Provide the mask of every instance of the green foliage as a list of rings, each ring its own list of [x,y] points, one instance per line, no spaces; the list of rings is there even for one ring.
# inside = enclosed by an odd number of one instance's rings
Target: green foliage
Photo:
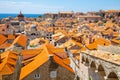
[[[38,18],[42,18],[41,14],[40,16],[39,14]]]
[[[96,23],[99,21],[97,19],[93,21]]]
[[[91,76],[90,78],[89,76],[89,80],[92,80]]]
[[[30,45],[30,47],[35,47],[35,45]]]

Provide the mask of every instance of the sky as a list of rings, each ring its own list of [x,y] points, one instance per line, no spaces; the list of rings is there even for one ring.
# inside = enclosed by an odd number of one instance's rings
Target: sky
[[[0,0],[0,13],[20,13],[18,12],[22,11],[22,13],[29,14],[37,14],[51,12],[67,11],[82,12],[95,11],[99,11],[100,9],[104,10],[108,10],[113,9],[117,10],[119,9],[120,11],[120,0]]]

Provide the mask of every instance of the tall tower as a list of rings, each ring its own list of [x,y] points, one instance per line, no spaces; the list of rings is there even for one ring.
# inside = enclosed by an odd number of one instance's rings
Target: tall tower
[[[19,22],[20,21],[24,21],[24,16],[21,11],[20,12],[17,17],[18,17]]]

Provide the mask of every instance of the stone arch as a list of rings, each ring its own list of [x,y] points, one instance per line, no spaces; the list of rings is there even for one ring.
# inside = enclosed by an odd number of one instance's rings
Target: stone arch
[[[117,74],[115,72],[111,72],[108,76],[108,80],[119,80]]]
[[[86,58],[85,62],[86,66],[89,66],[89,62],[90,62],[88,58]]]
[[[90,65],[90,68],[95,71],[96,69],[96,65],[94,61],[92,61]]]
[[[101,65],[99,65],[98,68],[98,75],[100,76],[101,80],[106,80],[104,78],[106,75],[104,67]]]
[[[85,58],[86,57],[82,56],[82,63],[85,62]]]

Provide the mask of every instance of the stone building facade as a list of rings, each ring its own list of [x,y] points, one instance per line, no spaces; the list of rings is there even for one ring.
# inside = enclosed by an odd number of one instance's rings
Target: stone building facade
[[[55,62],[51,60],[50,60],[48,61],[38,68],[31,73],[23,79],[21,80],[74,80],[74,76],[75,78],[74,73],[71,73],[70,71],[63,67],[59,65]]]
[[[34,25],[31,25],[29,30],[25,30],[25,34],[28,38],[28,39],[32,40],[33,39],[38,38],[44,35],[44,31],[41,31],[36,28],[39,26],[37,26],[33,24]]]
[[[44,16],[44,18],[48,18],[57,19],[58,18],[58,14],[56,13],[45,13]]]

